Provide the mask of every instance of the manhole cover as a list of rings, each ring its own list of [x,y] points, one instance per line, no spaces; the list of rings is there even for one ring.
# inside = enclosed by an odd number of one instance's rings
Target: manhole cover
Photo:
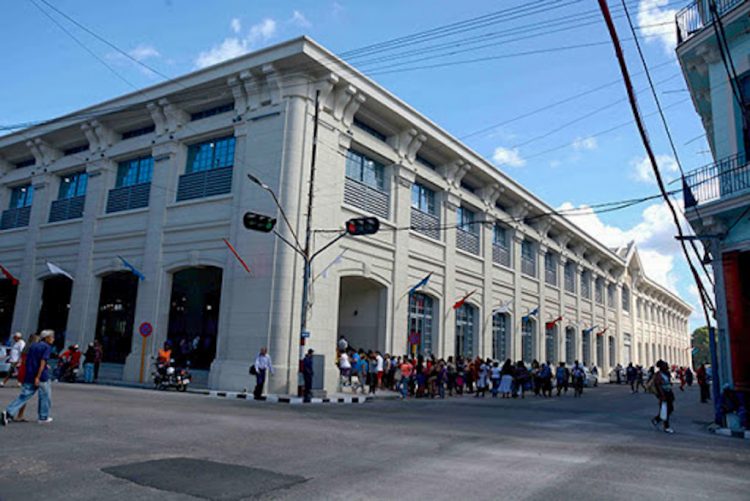
[[[257,496],[279,489],[287,488],[306,480],[300,476],[282,474],[262,469],[189,458],[169,458],[122,465],[101,469],[106,473],[142,485],[165,491],[189,495],[214,500],[234,500]]]

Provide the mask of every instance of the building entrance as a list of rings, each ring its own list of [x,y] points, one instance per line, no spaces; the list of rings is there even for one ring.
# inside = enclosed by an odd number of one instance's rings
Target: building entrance
[[[338,323],[338,337],[344,336],[352,348],[356,349],[385,351],[387,288],[375,281],[364,277],[342,277],[340,281]],[[421,329],[427,332],[428,324],[431,331],[431,318],[432,312],[423,310],[428,305],[423,304],[418,314],[422,320]]]
[[[59,352],[65,347],[65,340],[67,336],[67,325],[73,281],[67,277],[58,275],[43,280],[42,304],[39,312],[38,321],[37,332],[47,329],[52,329],[55,333],[55,346]]]
[[[18,286],[12,283],[11,280],[4,280],[0,280],[0,343],[5,344],[8,340],[11,334],[12,322],[14,312],[17,290]]]
[[[138,278],[130,272],[115,272],[107,275],[102,278],[96,330],[96,337],[103,345],[103,362],[123,364],[131,349],[136,299],[138,287]]]

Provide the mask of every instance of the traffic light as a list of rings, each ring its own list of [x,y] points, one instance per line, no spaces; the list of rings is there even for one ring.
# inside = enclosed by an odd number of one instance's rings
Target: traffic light
[[[346,222],[346,232],[350,235],[356,236],[365,235],[370,235],[378,232],[380,227],[380,223],[378,219],[374,217],[362,217],[360,218],[353,218]]]
[[[260,214],[248,212],[243,216],[243,223],[246,229],[267,233],[270,232],[274,229],[276,223],[276,219]]]

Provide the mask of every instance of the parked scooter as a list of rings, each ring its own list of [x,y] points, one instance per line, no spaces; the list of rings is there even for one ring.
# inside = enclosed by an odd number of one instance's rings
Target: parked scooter
[[[175,366],[173,358],[166,362],[157,360],[155,363],[155,370],[152,375],[155,389],[160,390],[165,390],[173,387],[179,391],[185,392],[191,381],[191,376],[189,372],[189,368],[190,362],[188,361],[185,368],[179,368]]]

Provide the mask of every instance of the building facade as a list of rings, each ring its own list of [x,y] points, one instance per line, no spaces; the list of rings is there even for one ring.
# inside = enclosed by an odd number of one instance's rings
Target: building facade
[[[677,14],[678,45],[677,55],[696,110],[701,117],[714,162],[686,174],[685,206],[686,216],[708,252],[708,259],[714,274],[715,292],[718,376],[722,386],[727,384],[745,392],[750,391],[750,288],[750,169],[748,161],[750,150],[750,2],[743,0],[700,0],[690,4]]]
[[[645,276],[635,245],[608,249],[419,113],[306,37],[300,38],[216,65],[0,139],[0,206],[4,208],[0,233],[0,263],[19,283],[1,280],[0,336],[50,327],[65,333],[65,342],[84,344],[98,337],[105,345],[105,358],[127,380],[140,380],[142,365],[166,339],[203,374],[212,388],[248,388],[248,365],[261,346],[268,346],[276,367],[270,391],[289,392],[297,385],[302,259],[273,234],[246,231],[241,224],[245,211],[277,215],[271,196],[245,177],[249,172],[273,188],[297,235],[304,231],[317,93],[320,104],[312,223],[314,249],[329,243],[353,216],[378,216],[382,229],[371,237],[344,237],[323,253],[313,267],[308,345],[325,358],[319,374],[327,390],[336,388],[335,342],[343,334],[353,346],[399,354],[410,351],[446,357],[456,355],[595,363],[604,374],[618,363],[651,364],[660,357],[682,365],[689,361],[688,304]],[[247,274],[222,240],[230,241],[252,269]],[[276,225],[281,236],[293,242],[294,236],[284,224]],[[413,294],[407,292],[430,273],[430,280]],[[154,326],[149,338],[139,335],[143,323]]]

